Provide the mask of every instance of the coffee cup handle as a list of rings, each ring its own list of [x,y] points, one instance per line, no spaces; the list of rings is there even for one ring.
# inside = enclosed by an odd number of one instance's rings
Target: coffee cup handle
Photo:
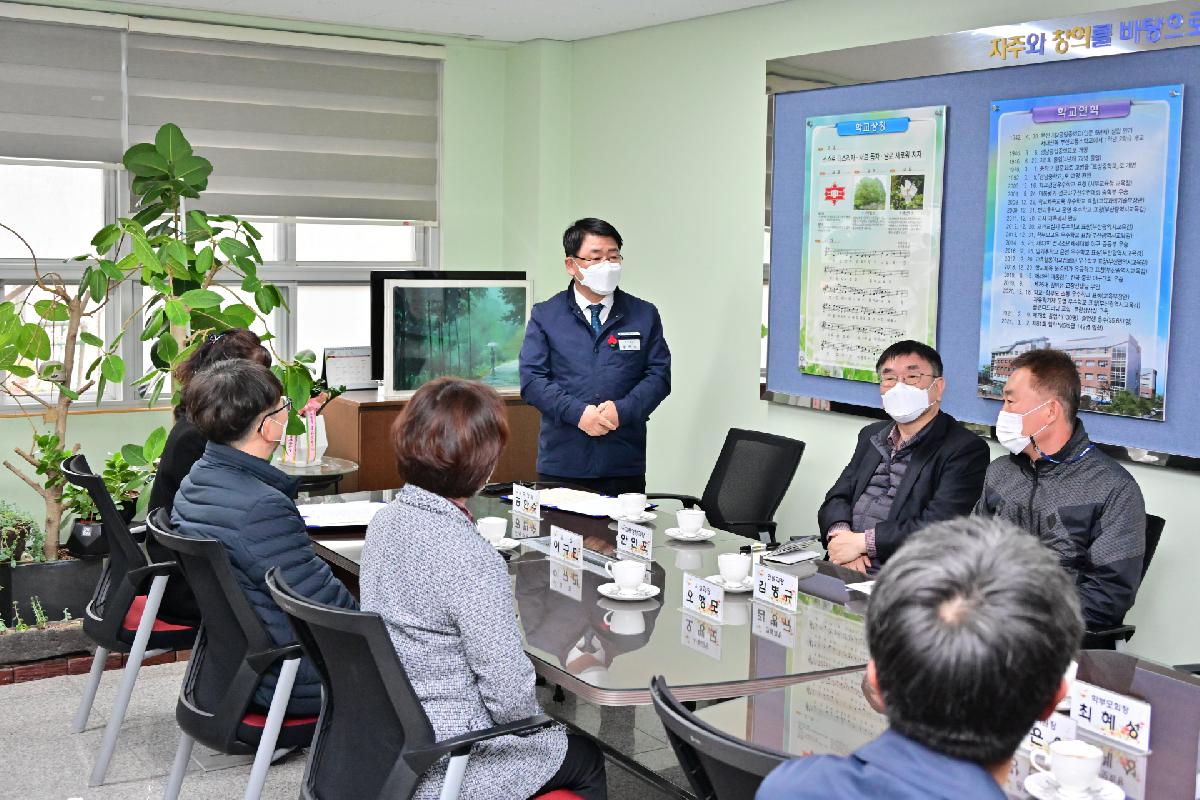
[[[611,627],[610,621],[613,614],[613,610],[608,610],[604,615],[602,619],[605,626]]]
[[[612,569],[612,563],[614,563],[610,561],[605,563],[605,571],[608,576],[615,579]]]
[[[1051,772],[1048,754],[1040,750],[1032,750],[1030,757],[1030,764],[1036,769],[1041,772]],[[1039,757],[1046,762],[1039,761]]]

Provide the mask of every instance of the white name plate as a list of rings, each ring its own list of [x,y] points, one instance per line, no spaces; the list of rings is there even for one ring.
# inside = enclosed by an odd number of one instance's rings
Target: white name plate
[[[582,536],[556,526],[551,526],[550,544],[553,556],[567,563],[579,566],[582,562],[584,546]]]
[[[647,560],[652,558],[652,532],[650,528],[625,521],[619,521],[617,535],[617,550],[619,554],[624,554]]]
[[[512,494],[512,508],[513,512],[540,520],[540,491],[514,483]]]
[[[683,609],[705,619],[710,620],[719,624],[723,621],[724,606],[724,589],[711,582],[685,572],[683,590]]]

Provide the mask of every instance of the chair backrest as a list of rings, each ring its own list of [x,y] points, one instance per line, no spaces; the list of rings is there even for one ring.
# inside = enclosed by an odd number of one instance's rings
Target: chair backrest
[[[151,536],[172,552],[195,596],[202,620],[184,680],[176,716],[182,728],[199,741],[223,752],[238,752],[237,727],[250,705],[261,678],[261,664],[257,670],[247,658],[276,647],[237,581],[223,544],[217,540],[186,537],[177,532],[163,509],[154,509],[146,519]]]
[[[1144,579],[1158,546],[1165,527],[1165,519],[1154,514],[1146,514],[1145,537],[1145,549],[1141,576]]]
[[[651,698],[682,768],[699,800],[740,800],[753,797],[765,776],[789,757],[785,755],[758,747],[720,732],[698,719],[674,697],[662,676],[652,678],[650,688]]]
[[[273,567],[267,574],[267,585],[279,607],[285,612],[307,657],[311,659],[322,679],[325,700],[306,770],[301,796],[307,800],[409,798],[425,772],[437,758],[412,754],[414,749],[431,746],[435,740],[432,726],[398,658],[383,621],[377,614],[322,605],[295,593]]]
[[[131,571],[147,566],[148,558],[135,540],[126,522],[118,510],[101,477],[92,472],[84,455],[77,454],[64,461],[61,470],[66,481],[87,491],[98,511],[109,546],[108,560],[95,590],[84,619],[85,629],[100,645],[111,649],[118,640],[122,622],[135,596],[145,593],[146,587],[142,585],[135,586],[127,577]]]
[[[728,431],[726,439],[704,491],[701,502],[709,521],[718,528],[753,538],[759,538],[757,529],[753,526],[730,525],[727,521],[762,521],[771,520],[787,492],[801,459],[805,443],[786,437],[754,431],[733,428]]]

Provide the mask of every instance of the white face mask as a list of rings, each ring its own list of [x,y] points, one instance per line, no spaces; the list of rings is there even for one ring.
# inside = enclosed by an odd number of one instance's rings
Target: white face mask
[[[582,285],[603,296],[611,295],[618,286],[622,269],[621,263],[602,261],[587,267],[578,266],[581,277],[580,281]]]
[[[1025,450],[1032,441],[1032,437],[1041,433],[1049,424],[1044,425],[1037,431],[1029,435],[1023,433],[1023,417],[1041,408],[1051,402],[1048,400],[1023,414],[1001,410],[996,421],[997,438],[1004,447],[1014,454],[1018,454]]]
[[[922,415],[932,404],[929,394],[928,388],[922,389],[901,381],[882,395],[882,404],[885,411],[898,423],[906,423],[914,421]]]

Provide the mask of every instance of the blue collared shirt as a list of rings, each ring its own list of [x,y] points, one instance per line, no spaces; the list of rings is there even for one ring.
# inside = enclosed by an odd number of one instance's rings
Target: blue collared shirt
[[[893,800],[1005,800],[1005,794],[990,773],[978,764],[953,758],[926,747],[892,730],[888,730],[847,757],[824,755],[793,759],[773,770],[761,784],[755,800],[853,800],[857,798],[887,798]]]

